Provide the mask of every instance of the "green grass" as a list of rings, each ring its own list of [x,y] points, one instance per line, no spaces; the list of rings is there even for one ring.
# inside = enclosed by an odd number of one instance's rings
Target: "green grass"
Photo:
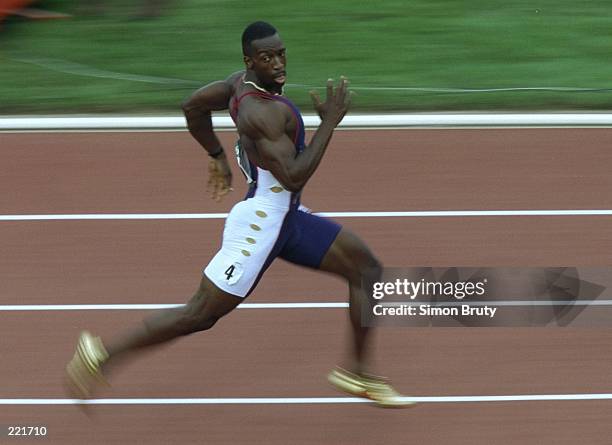
[[[123,1],[110,1],[105,15],[88,15],[76,1],[48,1],[49,8],[74,14],[73,19],[44,22],[23,21],[11,23],[0,35],[0,114],[88,112],[178,112],[178,103],[198,86],[243,68],[239,40],[244,25],[261,18],[276,25],[288,48],[288,80],[291,84],[323,86],[327,78],[347,74],[358,93],[354,109],[361,111],[388,111],[609,109],[612,105],[612,93],[528,91],[473,93],[361,90],[365,87],[474,88],[561,87],[612,88],[612,17],[608,1],[542,0],[538,2],[523,0],[422,0],[402,1],[316,0],[302,1],[174,0],[174,5],[162,17],[152,20],[132,21]],[[97,77],[106,72],[176,79],[167,83]],[[287,95],[309,110],[308,87],[289,86]]]

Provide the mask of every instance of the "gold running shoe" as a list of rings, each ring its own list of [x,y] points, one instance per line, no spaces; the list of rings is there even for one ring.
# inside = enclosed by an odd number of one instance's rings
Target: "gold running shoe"
[[[355,374],[337,366],[328,376],[328,381],[337,389],[341,391],[355,396],[367,398],[373,400],[377,406],[391,408],[402,408],[414,406],[414,402],[406,401],[404,397],[396,391],[386,379],[382,377],[370,375],[363,375]]]
[[[78,341],[76,351],[71,361],[67,364],[66,369],[69,386],[72,393],[79,398],[91,398],[92,390],[97,384],[108,384],[101,371],[102,364],[107,360],[109,356],[99,336],[95,337],[87,331],[83,331],[80,335]]]

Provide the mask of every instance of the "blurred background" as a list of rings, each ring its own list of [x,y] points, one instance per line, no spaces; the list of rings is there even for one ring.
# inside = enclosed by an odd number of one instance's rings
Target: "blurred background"
[[[394,0],[372,1],[346,0],[273,1],[203,0],[0,0],[0,114],[117,113],[179,113],[179,104],[193,89],[243,68],[239,36],[246,25],[255,20],[267,20],[277,27],[288,48],[288,96],[309,112],[308,90],[323,86],[327,78],[348,75],[357,94],[355,105],[357,111],[548,110],[608,109],[612,107],[612,58],[612,18],[609,1],[532,0]]]

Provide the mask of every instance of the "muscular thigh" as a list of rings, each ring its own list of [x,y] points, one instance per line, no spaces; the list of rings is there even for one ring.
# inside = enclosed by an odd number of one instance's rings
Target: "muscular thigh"
[[[342,227],[331,219],[325,218],[302,211],[293,211],[289,216],[288,226],[290,231],[290,235],[279,256],[288,261],[295,264],[315,269],[319,269],[327,253],[336,240],[341,231]]]
[[[351,282],[360,283],[364,271],[379,266],[378,262],[366,244],[356,235],[347,229],[343,228],[338,235],[333,243],[328,250],[321,263],[320,270],[342,276]]]

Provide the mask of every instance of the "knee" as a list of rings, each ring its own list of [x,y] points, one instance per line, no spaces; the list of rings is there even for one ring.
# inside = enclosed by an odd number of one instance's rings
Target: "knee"
[[[203,316],[195,320],[193,324],[193,328],[194,328],[193,332],[198,332],[207,330],[212,328],[216,324],[219,319],[215,317],[209,316]]]
[[[219,318],[206,313],[195,314],[186,312],[181,315],[181,316],[178,322],[179,333],[182,335],[188,335],[197,332],[204,331],[210,329],[215,325]]]
[[[366,271],[372,273],[376,275],[378,275],[382,274],[383,266],[383,265],[380,260],[376,257],[370,252],[367,258],[365,266],[364,266]]]
[[[354,257],[353,272],[349,278],[349,281],[354,285],[361,286],[365,280],[370,281],[377,281],[380,277],[382,275],[383,267],[382,263],[369,251],[364,251],[361,255]]]
[[[329,258],[326,270],[331,271],[345,278],[351,286],[361,286],[363,282],[364,278],[378,278],[382,273],[383,267],[381,263],[374,255],[366,244],[350,231],[343,230],[334,243],[332,251],[333,255]]]
[[[360,267],[360,271],[362,278],[367,277],[371,279],[378,280],[382,274],[383,270],[383,266],[381,262],[375,256],[368,252],[368,254],[364,262]]]

